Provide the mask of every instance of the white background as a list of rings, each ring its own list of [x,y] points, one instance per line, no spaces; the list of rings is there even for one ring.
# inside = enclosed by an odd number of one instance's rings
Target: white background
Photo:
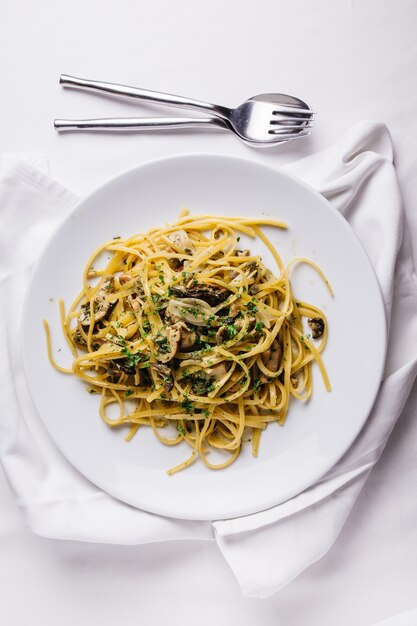
[[[127,167],[164,155],[189,152],[236,154],[278,166],[332,144],[353,123],[367,118],[386,122],[393,135],[396,165],[416,252],[417,248],[417,36],[417,3],[413,0],[235,0],[210,2],[119,0],[28,1],[2,0],[0,23],[0,151],[48,154],[52,176],[80,197]],[[417,606],[417,422],[412,410],[405,410],[378,465],[372,473],[342,533],[330,553],[274,597],[264,600],[242,599],[237,583],[213,542],[183,542],[127,547],[58,542],[34,537],[25,527],[3,476],[0,480],[0,623],[9,626],[129,625],[196,624],[287,626],[362,626]],[[132,135],[57,135],[53,128],[53,117],[78,117],[172,115],[175,109],[153,108],[62,90],[57,83],[61,73],[142,86],[232,106],[257,93],[276,91],[294,94],[309,102],[318,113],[313,137],[269,151],[255,152],[230,134],[215,131]]]

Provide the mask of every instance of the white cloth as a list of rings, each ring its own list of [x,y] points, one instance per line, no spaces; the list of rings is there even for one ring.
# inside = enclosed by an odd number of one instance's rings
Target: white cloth
[[[417,609],[413,609],[391,617],[385,620],[378,622],[372,626],[416,626],[417,622]]]
[[[239,519],[212,522],[190,522],[155,516],[117,501],[84,479],[59,453],[45,431],[31,402],[23,375],[19,345],[19,323],[23,295],[32,265],[44,241],[77,201],[75,197],[34,167],[20,159],[5,156],[0,162],[0,288],[3,300],[0,345],[4,358],[0,361],[1,405],[4,410],[0,420],[0,454],[5,472],[26,522],[35,533],[47,537],[111,543],[130,544],[179,539],[215,539],[237,578],[244,595],[263,597],[271,595],[329,550],[343,525],[369,472],[379,457],[409,393],[417,372],[417,283],[407,236],[401,248],[404,216],[392,161],[392,145],[386,126],[372,122],[363,122],[352,127],[335,147],[292,164],[288,169],[322,192],[347,218],[365,246],[378,276],[390,325],[390,337],[385,377],[377,401],[364,429],[343,459],[314,486],[286,502],[267,511]]]

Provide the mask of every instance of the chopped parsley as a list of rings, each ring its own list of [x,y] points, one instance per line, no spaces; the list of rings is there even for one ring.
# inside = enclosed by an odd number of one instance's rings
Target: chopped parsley
[[[263,329],[264,325],[264,323],[260,321],[258,321],[255,326],[255,330],[258,332],[259,332]]]
[[[258,393],[260,388],[261,383],[259,378],[257,378],[254,380],[254,384],[253,387],[255,392]]]
[[[208,325],[211,326],[216,319],[216,316],[214,315],[210,315],[207,320]]]
[[[118,341],[114,342],[118,345],[122,347],[126,347],[126,339],[121,335],[117,335],[116,340]],[[106,338],[111,337],[111,335],[106,335]]]
[[[125,396],[128,397],[132,395],[134,393],[133,390],[128,390],[125,392]]]
[[[187,398],[184,399],[184,400],[179,403],[180,407],[188,414],[190,415],[194,414],[194,406],[192,402]]]
[[[116,343],[121,347],[121,352],[126,358],[128,362],[128,367],[134,368],[141,362],[142,358],[142,353],[133,353],[127,346],[126,340],[122,335],[117,335],[116,339],[117,339]]]
[[[164,336],[159,332],[158,332],[156,336],[152,339],[157,346],[160,353],[165,354],[169,353],[171,349],[171,347],[168,338]]]
[[[121,352],[124,354],[128,361],[129,368],[130,367],[136,367],[140,362],[142,357],[141,353],[137,353],[135,354],[131,352],[128,348],[122,348]]]
[[[238,333],[238,329],[236,328],[235,324],[228,324],[226,327],[229,339],[233,339]]]

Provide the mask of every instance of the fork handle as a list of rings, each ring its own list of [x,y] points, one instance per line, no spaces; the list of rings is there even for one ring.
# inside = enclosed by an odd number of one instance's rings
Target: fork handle
[[[217,105],[170,94],[161,93],[157,92],[129,86],[104,82],[94,81],[62,74],[60,78],[60,84],[68,88],[72,88],[80,90],[107,94],[116,97],[127,98],[141,100],[172,106],[182,107],[190,109],[204,111],[223,119],[227,119],[231,109]]]
[[[211,128],[215,127],[219,128],[228,129],[227,125],[221,120],[217,118],[164,118],[160,117],[152,118],[144,118],[111,118],[89,119],[74,120],[64,119],[55,119],[54,126],[57,131],[98,131],[102,130],[107,131],[127,131],[156,130],[171,129],[194,128]]]

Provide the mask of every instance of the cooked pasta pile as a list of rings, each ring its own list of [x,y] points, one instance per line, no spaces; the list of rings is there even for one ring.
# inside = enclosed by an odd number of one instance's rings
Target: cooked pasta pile
[[[130,441],[141,426],[151,427],[159,440],[166,445],[176,445],[185,440],[191,448],[191,455],[181,464],[169,470],[171,474],[187,467],[198,457],[211,469],[228,467],[238,456],[245,440],[251,441],[253,455],[257,457],[261,433],[270,421],[284,425],[291,397],[306,401],[312,393],[312,362],[316,361],[328,392],[330,384],[321,356],[327,337],[327,322],[322,311],[295,298],[291,288],[290,273],[296,263],[308,263],[321,275],[331,294],[331,289],[320,269],[310,259],[296,258],[286,267],[259,226],[286,228],[285,224],[272,220],[188,215],[184,210],[176,223],[124,239],[114,238],[95,251],[85,267],[82,290],[66,314],[60,300],[63,331],[74,356],[72,369],[61,368],[53,359],[48,325],[45,321],[50,361],[60,371],[73,374],[88,384],[88,392],[101,394],[100,416],[111,427],[128,426],[126,439]],[[261,239],[272,254],[277,265],[276,275],[264,265],[260,257],[241,247],[240,235]],[[225,456],[220,463],[210,462],[210,449],[220,449]],[[107,260],[104,268],[97,268],[104,253]]]

